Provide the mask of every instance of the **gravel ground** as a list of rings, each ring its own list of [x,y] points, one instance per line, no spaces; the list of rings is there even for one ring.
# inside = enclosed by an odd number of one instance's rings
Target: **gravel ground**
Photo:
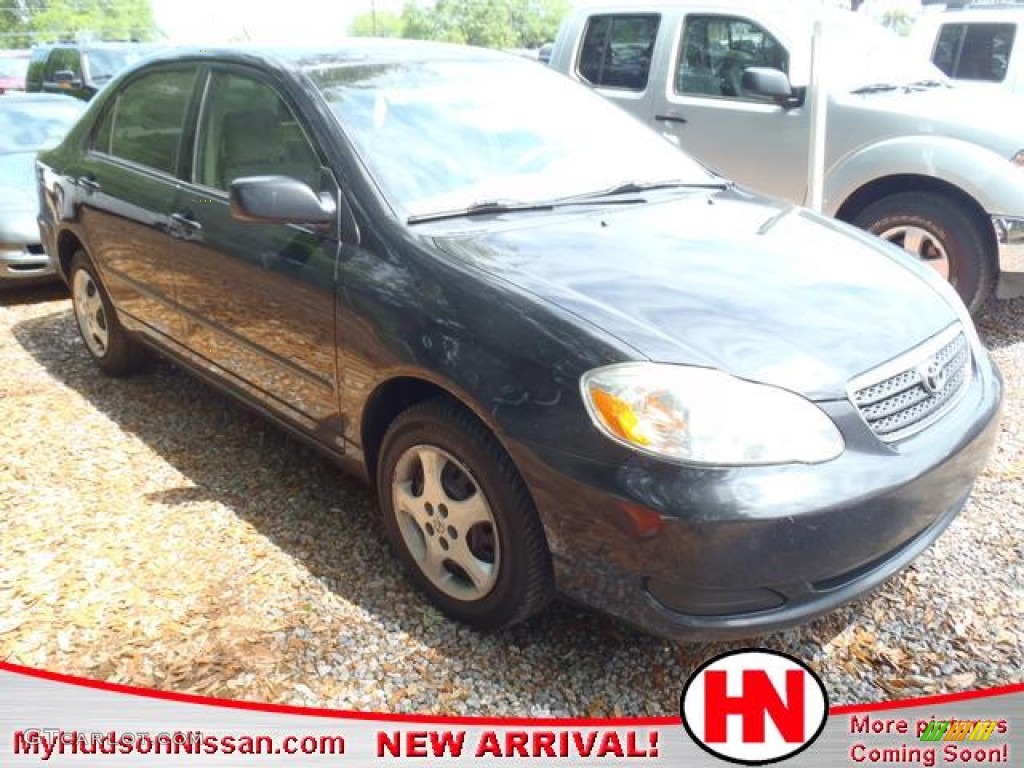
[[[751,643],[674,645],[569,605],[558,605],[523,627],[484,637],[446,621],[407,585],[387,548],[370,493],[323,459],[250,412],[167,364],[127,381],[99,376],[74,330],[69,301],[58,288],[0,295],[0,657],[14,663],[128,684],[249,700],[350,709],[500,715],[676,715],[679,692],[690,670],[713,653]],[[1024,300],[990,306],[980,325],[1007,379],[1008,397],[1001,441],[964,514],[916,564],[871,597],[801,629],[760,638],[757,644],[797,654],[820,672],[835,703],[862,702],[1022,681],[1024,450]]]

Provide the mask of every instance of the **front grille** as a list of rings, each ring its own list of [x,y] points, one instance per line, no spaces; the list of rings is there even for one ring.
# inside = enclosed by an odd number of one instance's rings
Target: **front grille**
[[[851,382],[851,398],[869,427],[882,439],[889,442],[908,437],[935,422],[951,407],[965,390],[970,377],[971,367],[970,345],[959,324],[911,351]]]

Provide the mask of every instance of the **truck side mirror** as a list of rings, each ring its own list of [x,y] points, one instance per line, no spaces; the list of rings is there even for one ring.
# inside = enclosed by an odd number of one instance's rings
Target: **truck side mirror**
[[[752,67],[744,70],[742,77],[741,84],[744,91],[749,94],[766,98],[783,106],[792,108],[803,103],[802,94],[794,90],[787,75],[783,72],[777,69],[765,67]]]

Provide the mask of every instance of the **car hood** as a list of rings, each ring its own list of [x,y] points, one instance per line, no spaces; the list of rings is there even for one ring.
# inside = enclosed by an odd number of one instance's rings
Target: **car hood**
[[[897,121],[893,127],[899,136],[914,132],[926,135],[931,134],[960,139],[984,146],[1009,159],[1024,148],[1024,99],[1004,91],[993,91],[954,84],[949,86],[929,88],[922,90],[882,92],[855,96],[861,108],[890,113]]]
[[[819,400],[845,398],[849,379],[921,343],[958,319],[956,310],[925,280],[923,267],[899,250],[849,227],[782,203],[772,204],[738,190],[713,193],[687,193],[663,202],[599,208],[565,215],[513,214],[491,222],[481,231],[434,236],[439,248],[566,310],[620,339],[645,357],[660,362],[714,367],[742,378],[780,386]]]

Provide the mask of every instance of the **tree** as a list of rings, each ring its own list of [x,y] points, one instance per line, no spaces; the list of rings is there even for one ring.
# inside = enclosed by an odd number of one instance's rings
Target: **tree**
[[[149,0],[3,0],[9,4],[0,15],[0,34],[5,34],[0,43],[3,47],[24,47],[33,42],[73,38],[87,33],[97,39],[122,40],[150,40],[155,37],[156,29]]]
[[[350,32],[353,36],[364,37],[374,36],[379,37],[401,37],[403,29],[403,18],[391,11],[379,11],[358,15],[353,21],[350,28]]]
[[[537,48],[548,42],[553,42],[562,20],[568,13],[571,6],[569,0],[522,0],[512,3],[512,22],[518,37],[517,48]]]
[[[497,48],[534,48],[553,40],[559,25],[570,7],[569,0],[437,0],[431,7],[415,0],[407,0],[400,17],[378,12],[376,16],[377,35],[462,43]],[[359,36],[373,35],[373,14],[361,14],[353,22],[349,33]]]

